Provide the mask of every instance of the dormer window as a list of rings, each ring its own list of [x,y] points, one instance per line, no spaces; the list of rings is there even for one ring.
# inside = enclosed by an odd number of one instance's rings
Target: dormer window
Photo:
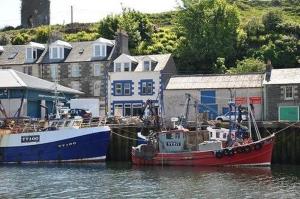
[[[115,63],[115,72],[121,72],[121,63]]]
[[[104,44],[95,44],[94,47],[94,57],[106,57],[106,52],[107,54],[106,49],[106,45]]]
[[[29,60],[36,60],[37,58],[37,49],[31,48],[26,48],[26,59]]]
[[[150,66],[151,62],[149,61],[144,61],[143,66],[144,71],[150,71],[150,68],[151,64]]]
[[[131,63],[128,62],[124,63],[124,70],[125,72],[129,72],[130,70],[130,64]]]
[[[59,47],[55,46],[56,47],[51,47],[50,50],[50,59],[63,59],[64,57],[64,49],[63,47]]]

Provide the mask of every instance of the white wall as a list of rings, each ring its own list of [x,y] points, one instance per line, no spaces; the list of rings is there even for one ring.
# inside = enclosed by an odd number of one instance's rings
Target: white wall
[[[111,103],[114,101],[124,101],[139,100],[143,100],[143,102],[147,101],[149,99],[153,100],[157,100],[160,89],[160,72],[157,72],[150,71],[146,72],[113,72],[109,73],[108,90],[108,109],[110,112],[111,108]],[[133,82],[133,88],[134,86],[133,93],[135,93],[131,96],[113,96],[112,93],[112,85],[113,81],[117,81],[120,80],[132,80]],[[154,85],[154,90],[153,90],[155,94],[150,96],[150,95],[143,96],[139,95],[139,88],[138,90],[139,85],[139,81],[145,79],[151,79],[155,82]]]

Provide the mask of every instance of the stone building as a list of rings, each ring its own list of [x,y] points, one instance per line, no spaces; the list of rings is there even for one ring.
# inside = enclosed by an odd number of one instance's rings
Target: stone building
[[[119,31],[116,36],[115,40],[109,40],[104,38],[100,38],[94,41],[82,42],[68,42],[57,40],[47,45],[31,42],[25,45],[14,45],[0,46],[0,69],[12,69],[50,81],[58,80],[60,84],[82,91],[85,93],[82,97],[89,98],[96,98],[100,100],[100,104],[101,114],[104,114],[106,101],[107,101],[107,76],[109,68],[113,66],[112,61],[123,53],[128,53],[128,36],[123,32]]]
[[[263,84],[264,85],[265,105],[264,115],[266,120],[278,121],[299,121],[300,95],[299,97],[300,91],[300,68],[290,68],[286,69],[270,69],[266,74]]]
[[[50,0],[21,0],[21,26],[25,28],[29,28],[36,27],[42,25],[49,25],[50,23]]]

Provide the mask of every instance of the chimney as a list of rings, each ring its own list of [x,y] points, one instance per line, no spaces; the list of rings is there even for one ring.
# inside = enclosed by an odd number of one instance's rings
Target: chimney
[[[272,67],[273,69],[272,64],[270,60],[268,60],[266,66],[266,77],[265,78],[267,82],[269,82],[271,77]]]
[[[126,32],[122,30],[119,29],[116,34],[116,44],[117,54],[120,55],[123,53],[125,54],[129,54],[128,43],[128,36]]]

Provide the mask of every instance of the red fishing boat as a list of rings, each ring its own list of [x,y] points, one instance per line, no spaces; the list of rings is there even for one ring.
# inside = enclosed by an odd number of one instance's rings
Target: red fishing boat
[[[275,133],[262,139],[255,122],[253,127],[256,131],[256,141],[252,141],[252,136],[251,127],[249,129],[238,122],[231,122],[230,129],[214,127],[208,127],[207,129],[209,133],[209,140],[199,143],[192,147],[189,146],[188,141],[190,133],[187,129],[180,127],[174,130],[157,132],[148,137],[147,143],[132,148],[132,162],[136,165],[173,165],[196,166],[266,166],[271,164],[272,152],[275,139]],[[253,113],[250,113],[250,121],[251,115],[254,120]]]

